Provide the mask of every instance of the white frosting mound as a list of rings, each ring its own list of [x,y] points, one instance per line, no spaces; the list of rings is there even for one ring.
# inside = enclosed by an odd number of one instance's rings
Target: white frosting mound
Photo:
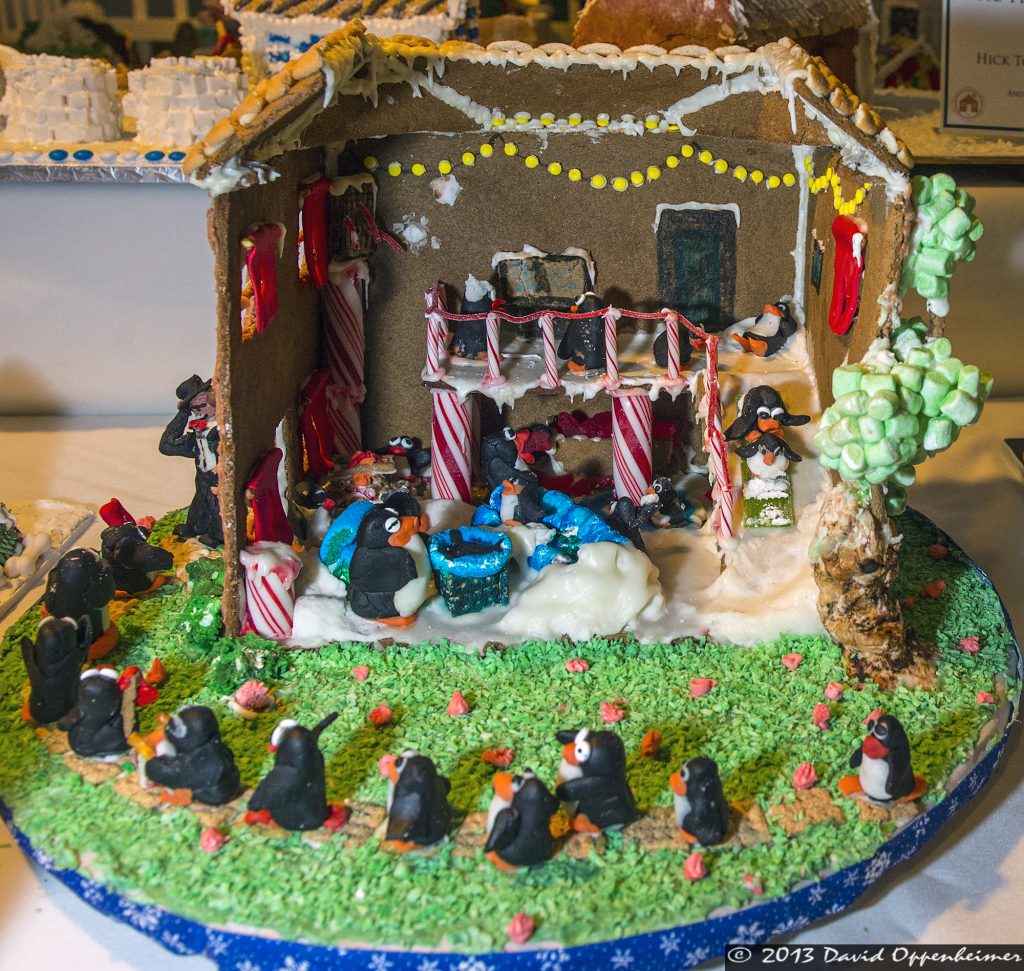
[[[110,65],[98,60],[82,58],[65,58],[46,55],[15,55],[5,61],[6,90],[0,104],[0,114],[7,117],[4,139],[11,142],[45,143],[58,142],[81,143],[116,140],[120,131],[116,73]]]
[[[551,565],[544,570],[537,582],[527,589],[498,625],[502,632],[518,639],[551,639],[569,635],[577,640],[617,634],[628,628],[637,619],[654,620],[665,612],[665,602],[656,568],[645,554],[634,548],[608,542],[599,542],[582,546],[577,563]]]
[[[127,93],[123,103],[125,114],[136,119],[136,141],[148,145],[187,147],[191,145],[240,102],[245,92],[245,80],[234,59],[222,57],[156,58],[145,68],[129,72]]]

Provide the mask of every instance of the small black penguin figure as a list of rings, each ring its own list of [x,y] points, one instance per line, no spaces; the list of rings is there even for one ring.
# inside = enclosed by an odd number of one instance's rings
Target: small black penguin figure
[[[603,730],[595,732],[585,729],[558,732],[557,738],[563,745],[560,781],[555,794],[560,801],[576,804],[571,826],[578,832],[595,835],[607,830],[619,830],[639,817],[634,797],[626,777],[626,757],[623,742],[615,733]]]
[[[74,617],[89,616],[93,642],[104,634],[110,625],[108,605],[116,590],[112,570],[93,549],[77,548],[70,551],[62,557],[48,575],[44,602],[48,615],[54,617]]]
[[[623,496],[614,503],[610,513],[605,516],[606,522],[617,532],[629,539],[635,548],[643,552],[647,551],[642,536],[642,528],[650,522],[655,509],[654,501],[643,502],[638,506],[629,496]]]
[[[173,554],[167,550],[149,543],[141,529],[132,522],[106,528],[101,535],[101,547],[103,560],[110,568],[116,589],[132,595],[147,590],[152,586],[157,575],[173,567]]]
[[[240,776],[231,751],[221,740],[219,726],[214,712],[206,706],[186,706],[170,719],[164,729],[165,737],[174,747],[175,755],[160,755],[145,762],[145,774],[147,778],[169,789],[191,790],[192,800],[210,805],[220,805],[237,796],[240,786]]]
[[[781,301],[775,304],[765,304],[753,327],[744,331],[742,336],[733,334],[732,339],[741,345],[747,351],[761,357],[769,357],[779,352],[791,336],[796,332],[797,324],[791,313],[787,303]]]
[[[376,455],[391,456],[398,475],[403,479],[429,477],[431,472],[431,451],[429,447],[424,448],[420,437],[402,435],[390,438],[387,445],[382,449],[372,449]]]
[[[550,512],[542,505],[540,488],[532,472],[523,473],[517,470],[501,483],[501,492],[499,500],[499,514],[502,522],[506,524],[518,524],[541,523]]]
[[[356,545],[349,567],[349,605],[358,616],[403,628],[415,620],[416,612],[425,599],[432,574],[426,546],[420,533],[420,517],[415,515],[404,515],[390,506],[379,506],[368,512],[356,533]]]
[[[736,454],[745,460],[749,471],[754,477],[767,479],[780,477],[786,473],[790,462],[802,461],[801,456],[778,435],[768,431],[752,441],[742,440],[736,449]]]
[[[89,669],[81,675],[76,706],[57,722],[57,728],[68,733],[69,746],[78,755],[87,758],[101,758],[123,754],[129,749],[123,710],[123,695],[118,685],[116,672],[111,668]],[[134,712],[128,734],[135,729]]]
[[[559,802],[531,770],[527,769],[515,776],[504,772],[496,773],[493,780],[494,795],[489,809],[485,853],[488,859],[501,870],[511,870],[538,865],[550,859],[554,850],[554,841],[550,828],[550,820],[559,807]]]
[[[663,330],[656,336],[653,346],[653,354],[655,362],[659,367],[667,368],[668,362],[667,330]],[[681,368],[690,362],[694,349],[689,338],[690,332],[681,324],[679,330],[679,364]]]
[[[331,524],[336,504],[319,484],[313,481],[304,481],[296,484],[292,490],[292,508],[294,512],[289,520],[297,537],[307,545],[319,545]]]
[[[680,771],[672,773],[669,781],[673,793],[676,822],[686,840],[705,846],[717,845],[725,838],[729,825],[730,811],[723,792],[716,761],[705,757],[697,757],[686,762]]]
[[[50,724],[57,721],[74,709],[77,702],[81,669],[86,662],[91,641],[91,625],[88,616],[83,616],[77,623],[69,617],[47,617],[39,626],[34,642],[26,636],[21,639],[22,654],[30,683],[30,692],[27,708],[28,715],[38,724]]]
[[[408,489],[403,487],[392,491],[384,495],[381,500],[382,505],[393,510],[402,518],[415,518],[418,524],[417,529],[422,534],[427,533],[430,527],[429,517],[423,512],[420,502]]]
[[[517,482],[524,485],[536,483],[536,475],[524,467],[529,464],[523,457],[522,445],[530,435],[528,429],[518,433],[508,426],[498,432],[487,436],[481,441],[480,460],[489,495],[506,481]]]
[[[567,367],[573,372],[583,372],[591,370],[604,370],[607,365],[604,318],[600,315],[581,319],[570,319],[567,328],[558,348],[558,357],[567,361]],[[587,313],[603,309],[603,303],[595,293],[589,291],[580,296],[570,310],[574,313]]]
[[[388,766],[389,789],[387,798],[388,818],[385,839],[397,850],[406,851],[419,847],[429,847],[447,837],[451,826],[452,810],[447,798],[451,786],[449,780],[439,773],[431,759],[414,751],[406,751]]]
[[[743,438],[748,442],[754,442],[764,434],[775,433],[777,437],[782,437],[784,426],[799,426],[807,423],[810,419],[807,415],[790,414],[780,394],[772,386],[760,385],[743,394],[738,416],[725,431],[725,439],[732,440]]]
[[[868,722],[868,734],[863,743],[851,756],[850,767],[859,770],[860,790],[871,799],[878,802],[891,802],[912,797],[918,788],[923,789],[924,781],[915,776],[911,763],[909,741],[902,725],[896,717],[886,714]]]
[[[651,516],[651,522],[656,526],[662,528],[686,526],[690,521],[690,517],[683,503],[681,503],[670,479],[664,476],[656,478],[647,493],[656,497],[656,503]]]
[[[274,823],[285,830],[304,831],[320,828],[328,818],[330,811],[326,797],[325,764],[318,743],[319,736],[338,716],[336,712],[329,715],[312,729],[308,729],[291,720],[282,720],[271,735],[270,749],[275,753],[275,765],[259,784],[248,803],[248,809],[253,812],[268,812]]]
[[[458,322],[450,347],[450,352],[455,356],[470,360],[486,360],[486,319],[475,320]],[[467,277],[463,298],[461,302],[460,313],[464,315],[490,313],[495,299],[494,287],[488,282],[479,280],[471,274]]]

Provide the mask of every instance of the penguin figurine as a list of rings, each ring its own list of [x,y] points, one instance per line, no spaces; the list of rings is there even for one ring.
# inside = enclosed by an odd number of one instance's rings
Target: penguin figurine
[[[725,431],[725,439],[730,440],[744,439],[748,442],[754,442],[764,434],[772,433],[781,438],[785,426],[797,426],[805,424],[810,420],[809,416],[790,414],[780,394],[772,386],[760,385],[746,392],[741,399],[738,416]]]
[[[685,506],[680,500],[671,481],[668,477],[663,476],[655,479],[646,494],[655,496],[655,504],[650,519],[651,523],[659,528],[680,527],[686,525],[690,522],[690,515]]]
[[[797,324],[791,313],[788,305],[781,301],[775,304],[766,304],[752,327],[744,331],[742,336],[733,333],[732,338],[747,351],[761,357],[770,357],[779,352],[797,329]]]
[[[143,531],[133,522],[107,527],[101,534],[102,558],[109,567],[117,590],[130,594],[145,592],[155,585],[159,575],[173,567],[173,554],[167,550],[149,543]]]
[[[617,532],[629,539],[633,546],[642,552],[647,552],[642,535],[642,528],[649,523],[654,512],[656,499],[652,496],[646,496],[639,506],[629,496],[623,496],[614,503],[610,512],[604,517],[609,526]]]
[[[487,355],[486,346],[486,318],[458,322],[450,346],[450,353],[454,356],[468,360],[485,360]],[[463,298],[460,307],[460,313],[464,315],[475,314],[486,314],[491,311],[495,300],[495,290],[487,280],[479,280],[471,274],[466,279]]]
[[[684,839],[705,846],[717,845],[724,839],[729,827],[730,811],[723,792],[716,761],[705,757],[698,757],[685,762],[680,771],[672,773],[669,780],[674,797],[675,818]]]
[[[914,774],[911,763],[909,741],[903,726],[895,716],[885,714],[868,722],[868,733],[862,745],[850,757],[850,767],[858,770],[858,776],[847,776],[840,780],[840,790],[849,796],[860,793],[877,802],[888,803],[913,800],[923,794],[926,788],[926,780]]]
[[[112,571],[95,550],[77,547],[65,554],[48,574],[44,605],[49,616],[58,617],[89,617],[93,642],[90,648],[90,658],[95,659],[103,656],[116,646],[118,635],[117,628],[110,623],[108,605],[116,590]]]
[[[418,523],[418,531],[422,534],[426,534],[430,527],[430,520],[428,515],[423,512],[420,502],[407,488],[403,487],[384,494],[381,504],[397,512],[400,518],[415,518]]]
[[[431,759],[415,751],[410,750],[405,752],[388,766],[387,826],[385,839],[395,849],[405,852],[415,848],[432,846],[447,837],[451,826],[452,810],[447,798],[451,788],[450,781],[439,773]]]
[[[542,505],[540,488],[533,473],[514,471],[510,477],[502,481],[499,502],[499,513],[502,523],[508,525],[540,523],[551,513]]]
[[[667,368],[668,362],[667,329],[660,328],[653,345],[653,354],[655,362],[659,367]],[[689,363],[692,357],[694,349],[689,337],[690,333],[685,327],[679,326],[679,364],[681,368]]]
[[[356,534],[356,546],[349,565],[349,604],[358,616],[397,627],[406,627],[414,622],[417,610],[426,598],[432,574],[426,547],[419,531],[419,516],[405,515],[388,506],[378,506],[366,514]]]
[[[81,675],[76,706],[57,722],[57,728],[68,733],[68,742],[74,752],[83,758],[104,758],[121,755],[129,750],[127,735],[135,730],[133,711],[127,733],[123,711],[124,698],[118,684],[116,671],[112,667],[87,670]]]
[[[480,460],[489,495],[506,480],[515,481],[515,472],[523,473],[535,482],[537,477],[527,468],[533,459],[532,455],[523,452],[522,446],[529,437],[530,431],[525,429],[518,433],[506,426],[499,432],[487,436],[481,441]],[[524,484],[526,480],[520,477],[519,481]]]
[[[260,782],[248,803],[248,811],[257,812],[266,811],[277,826],[290,831],[305,831],[320,828],[328,818],[330,811],[326,797],[325,764],[318,743],[319,735],[339,716],[336,712],[330,714],[312,729],[308,729],[289,719],[280,722],[272,734],[269,748],[275,755],[275,763],[268,775]]]
[[[626,777],[626,758],[624,745],[620,737],[612,732],[603,730],[595,732],[585,729],[558,732],[557,738],[563,745],[563,762],[580,770],[579,776],[561,781],[556,789],[555,797],[564,802],[577,804],[571,818],[574,831],[596,835],[606,830],[611,831],[620,830],[638,817],[635,800]]]
[[[604,318],[600,315],[581,319],[570,319],[567,328],[558,348],[558,357],[567,361],[567,367],[572,371],[579,373],[592,370],[603,370],[607,367]],[[577,298],[576,303],[570,308],[572,313],[586,313],[602,310],[604,305],[598,296],[591,290]]]
[[[168,721],[164,729],[165,738],[169,742],[174,754],[158,755],[145,763],[145,778],[169,789],[190,790],[192,800],[210,805],[220,805],[233,799],[238,793],[240,786],[240,777],[232,752],[222,741],[216,716],[210,708],[203,706],[186,706]]]
[[[531,770],[527,769],[515,776],[504,772],[496,773],[493,780],[494,796],[488,811],[486,856],[498,869],[511,870],[538,865],[550,859],[555,848],[550,828],[551,818],[559,807],[559,803],[546,786]]]
[[[319,546],[330,527],[332,522],[332,513],[336,506],[335,502],[318,483],[311,481],[297,483],[292,490],[292,507],[294,513],[290,521],[297,537],[308,546]]]
[[[801,456],[780,437],[768,431],[753,441],[743,441],[736,447],[736,454],[744,459],[750,474],[758,478],[769,479],[780,477],[786,473],[790,462],[798,462],[802,460]]]
[[[375,454],[390,456],[395,467],[397,475],[403,479],[431,477],[431,448],[424,448],[421,438],[411,436],[396,436],[389,439],[388,444],[382,449],[374,449]]]
[[[30,690],[27,706],[27,715],[37,724],[50,724],[57,721],[74,709],[77,701],[79,682],[82,668],[86,662],[91,641],[91,626],[88,616],[83,616],[77,623],[70,617],[48,617],[40,623],[34,643],[29,637],[23,637],[21,642],[22,654],[29,680]]]

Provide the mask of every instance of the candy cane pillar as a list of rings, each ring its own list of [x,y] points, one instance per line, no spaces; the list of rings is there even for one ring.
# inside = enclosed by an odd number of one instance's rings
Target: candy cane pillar
[[[613,409],[612,443],[613,447],[613,473],[616,498],[628,496],[638,505],[652,481],[652,404],[645,392],[620,392],[612,395]]]
[[[432,412],[432,496],[436,498],[468,502],[470,498],[473,419],[469,404],[465,401],[460,401],[457,392],[446,390],[431,390]]]
[[[239,558],[245,572],[245,618],[242,633],[253,631],[265,638],[275,640],[286,640],[292,632],[295,598],[292,586],[302,567],[302,559],[288,546],[278,542],[263,541],[251,544],[241,551]]]
[[[333,430],[335,453],[347,458],[361,447],[361,435],[359,405],[365,397],[364,372],[364,296],[369,278],[368,265],[363,259],[330,263],[327,283],[323,290],[324,302],[326,361],[330,377],[327,389],[330,422]]]

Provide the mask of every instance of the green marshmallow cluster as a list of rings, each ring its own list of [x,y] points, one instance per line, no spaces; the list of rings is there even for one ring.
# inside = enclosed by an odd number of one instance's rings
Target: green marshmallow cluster
[[[988,374],[952,356],[952,345],[946,337],[927,338],[927,326],[919,317],[901,322],[890,338],[876,340],[860,363],[840,366],[833,372],[832,387],[835,403],[825,410],[814,439],[822,465],[837,470],[843,480],[886,485],[890,512],[900,512],[905,505],[906,489],[916,478],[915,466],[955,442],[962,427],[976,423],[993,381]]]
[[[915,176],[912,180],[912,198],[916,208],[916,220],[910,236],[908,257],[905,262],[900,285],[903,293],[913,288],[925,299],[938,305],[939,316],[945,316],[944,302],[948,300],[949,282],[958,261],[972,262],[976,254],[976,242],[982,237],[984,226],[974,215],[975,200],[968,192],[957,189],[954,179],[944,172],[929,176]]]

